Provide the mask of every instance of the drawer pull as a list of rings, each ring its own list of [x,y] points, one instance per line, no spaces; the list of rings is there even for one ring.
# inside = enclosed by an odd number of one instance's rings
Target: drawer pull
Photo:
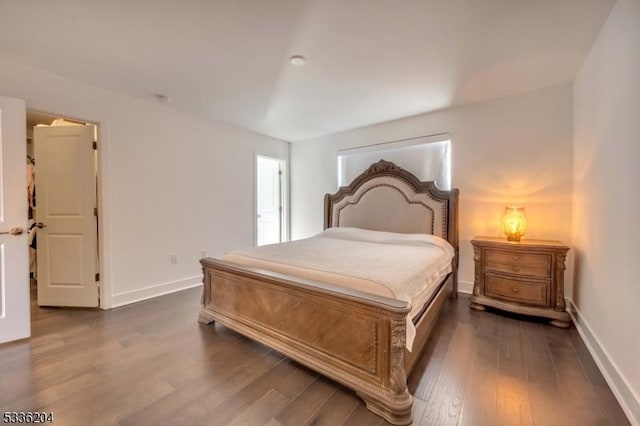
[[[518,293],[519,289],[515,287],[513,287],[512,290],[513,293]]]
[[[513,266],[512,269],[513,271],[517,272],[521,269],[519,267]]]

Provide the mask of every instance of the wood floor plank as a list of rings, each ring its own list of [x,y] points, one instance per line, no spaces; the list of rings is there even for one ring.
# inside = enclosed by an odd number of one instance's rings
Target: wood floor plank
[[[104,398],[105,392],[101,386],[96,386],[82,392],[73,394],[70,398],[64,398],[52,404],[41,407],[38,411],[51,412],[55,415],[56,423],[67,425],[115,425],[124,417],[142,407],[172,392],[173,388],[164,381],[133,384],[127,386],[114,387],[105,391],[109,398]],[[117,406],[117,410],[112,409]]]
[[[237,392],[222,401],[216,407],[211,407],[210,412],[220,424],[226,424],[233,420],[248,407],[271,392],[272,394],[269,398],[259,405],[259,407],[265,407],[265,401],[278,401],[283,400],[290,401],[290,398],[272,388],[279,383],[289,375],[296,367],[294,363],[287,359],[279,363],[271,369],[248,384]],[[281,410],[277,410],[263,420],[267,421]],[[254,407],[254,411],[258,409]]]
[[[198,415],[193,415],[191,419],[187,421],[182,412],[179,415],[179,419],[174,419],[181,424],[189,424],[193,425],[198,424],[206,425],[210,424],[211,418],[215,418],[215,414],[211,409],[216,406],[242,389],[283,361],[284,357],[278,353],[272,352],[268,352],[252,363],[248,364],[211,389],[200,396],[193,406],[198,407],[205,407],[203,412],[198,411]],[[189,405],[185,408],[189,410]]]
[[[250,363],[269,352],[269,349],[261,345],[255,344],[246,340],[243,345],[219,345],[225,349],[217,351],[209,358],[195,360],[193,364],[182,370],[169,375],[167,379],[174,387],[178,388],[195,380],[203,376],[208,376],[215,381],[227,377],[230,373],[234,373],[238,368]]]
[[[413,399],[412,416],[413,420],[414,418],[414,423],[418,423],[424,414],[425,411],[427,406],[426,402],[420,399],[421,398],[414,397]]]
[[[277,390],[284,395],[292,399],[296,398],[301,392],[315,381],[318,376],[317,373],[302,366],[298,367],[286,378],[279,383],[275,384],[274,389]]]
[[[200,380],[195,380],[191,383],[180,388],[132,413],[121,421],[121,425],[125,426],[146,425],[156,425],[161,424],[169,419],[173,419],[180,418],[184,409],[199,398],[203,394],[211,388],[211,384],[208,377]],[[202,413],[206,412],[206,407],[202,404]]]
[[[359,402],[355,408],[344,423],[345,426],[377,426],[382,425],[382,419],[371,412],[367,410],[363,402]]]
[[[79,376],[95,372],[95,368],[89,363],[64,363],[57,368],[35,369],[33,365],[25,365],[22,369],[18,369],[18,365],[13,365],[10,373],[3,372],[0,388],[0,408],[6,411],[14,408],[18,409],[18,401],[28,401],[31,396],[41,390],[72,379]],[[29,407],[32,409],[38,407]]]
[[[453,335],[446,354],[433,392],[425,396],[426,409],[419,423],[425,425],[457,425],[469,374],[469,369],[476,345],[477,333],[475,327],[465,323],[458,323]]]
[[[522,343],[521,322],[513,317],[504,316],[499,323],[499,330],[500,336],[499,340],[498,363],[497,404],[496,416],[499,424],[512,425],[533,425],[532,405],[528,385],[524,354]]]
[[[415,396],[424,400],[432,393],[437,381],[443,363],[444,357],[447,351],[452,337],[457,325],[456,316],[445,314],[444,318],[440,318],[434,330],[432,335],[428,340],[419,360],[417,361],[412,373],[408,378],[407,384],[410,392]],[[451,314],[453,310],[449,307],[449,314]]]
[[[273,416],[284,408],[291,400],[273,389],[270,389],[267,393],[252,404],[228,424],[231,426],[240,425],[259,425],[267,423]],[[216,421],[220,421],[220,424],[227,424],[216,416]]]
[[[91,387],[99,386],[103,379],[102,376],[94,372],[89,372],[74,377],[68,380],[60,382],[48,387],[33,391],[25,398],[11,403],[12,408],[25,411],[29,411],[36,407],[51,406],[61,399],[82,391]]]
[[[177,390],[140,410],[123,420],[123,424],[129,425],[146,424],[158,424],[169,419],[181,419],[183,412],[191,412],[193,421],[198,418],[206,415],[210,408],[199,399],[208,392],[223,384],[225,380],[242,370],[248,365],[255,362],[262,363],[260,355],[268,355],[263,346],[252,345],[248,348],[240,348],[235,345],[227,345],[227,352],[218,352],[207,362],[197,363],[179,371],[183,373],[188,373],[189,381],[179,381],[177,385],[173,380],[176,376],[176,372],[169,372],[165,379]],[[253,349],[259,349],[252,357],[244,358]],[[265,361],[270,365],[274,361],[270,358]],[[192,374],[194,369],[201,374]]]
[[[523,354],[525,359],[527,380],[530,384],[534,384],[544,388],[548,391],[555,392],[559,390],[559,384],[554,365],[552,356],[544,330],[548,325],[541,323],[530,321],[521,323],[522,341]]]
[[[503,317],[499,323],[499,331],[500,335],[499,344],[499,374],[508,375],[516,379],[527,381],[527,376],[526,369],[522,368],[525,364],[521,328],[520,322],[510,317]]]
[[[586,425],[614,425],[611,420],[619,416],[612,416],[602,401],[580,362],[573,343],[565,333],[560,333],[558,329],[546,328],[544,330],[553,359],[562,392],[557,397],[559,403],[566,407],[567,413],[562,412],[562,419],[566,422],[579,422]]]
[[[562,393],[554,365],[554,361],[546,338],[544,330],[549,325],[542,323],[531,321],[521,323],[521,327],[523,339],[523,346],[530,400],[531,399],[533,420],[535,424],[554,424],[571,415],[565,407],[555,404],[552,400]]]
[[[280,423],[288,425],[303,425],[311,418],[318,408],[324,404],[335,391],[335,385],[329,379],[319,376],[295,398],[275,417]]]
[[[582,371],[591,383],[597,396],[599,403],[603,406],[607,413],[606,414],[612,425],[624,425],[628,424],[628,420],[621,409],[619,404],[615,398],[602,374],[600,372],[594,360],[591,356],[586,346],[582,341],[579,334],[575,328],[571,328],[569,331],[570,340],[580,363],[582,367]]]
[[[323,426],[331,426],[343,424],[357,406],[359,400],[354,393],[341,387],[337,387],[331,397],[325,401],[307,421],[306,425]]]
[[[192,289],[109,311],[33,307],[32,339],[0,346],[0,409],[7,411],[52,411],[57,424],[125,425],[264,424],[279,426],[294,424],[325,425],[385,425],[389,424],[369,411],[354,392],[219,324],[205,325],[196,322],[201,289]],[[574,328],[564,330],[496,312],[469,310],[469,297],[462,295],[443,312],[407,384],[414,395],[414,424],[507,425],[527,424],[546,425],[625,425],[629,423]]]
[[[475,312],[475,321],[478,327],[475,351],[469,369],[469,383],[465,389],[463,406],[460,415],[459,424],[473,426],[491,425],[495,422],[497,406],[498,366],[499,331],[499,320],[497,316],[489,312]]]

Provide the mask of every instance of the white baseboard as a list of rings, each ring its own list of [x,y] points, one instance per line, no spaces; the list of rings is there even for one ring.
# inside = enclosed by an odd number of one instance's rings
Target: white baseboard
[[[473,288],[473,282],[468,281],[464,281],[458,280],[458,292],[461,293],[468,294],[472,294]]]
[[[569,312],[575,325],[577,330],[602,374],[632,425],[636,426],[640,426],[640,399],[633,391],[626,380],[596,336],[575,305],[572,300],[568,300]]]
[[[202,275],[196,276],[170,282],[158,284],[130,291],[120,293],[112,295],[112,303],[111,307],[113,308],[141,301],[160,296],[183,290],[203,285],[203,279]]]

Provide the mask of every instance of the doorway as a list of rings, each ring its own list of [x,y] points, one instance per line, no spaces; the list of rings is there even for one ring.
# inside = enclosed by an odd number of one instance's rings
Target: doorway
[[[286,215],[285,203],[286,181],[285,176],[286,164],[285,160],[268,157],[260,155],[256,155],[256,246],[280,243],[286,239]]]
[[[77,307],[99,308],[98,208],[97,197],[97,158],[98,128],[97,124],[27,110],[27,163],[29,211],[28,234],[30,261],[29,273],[33,307],[38,306]]]

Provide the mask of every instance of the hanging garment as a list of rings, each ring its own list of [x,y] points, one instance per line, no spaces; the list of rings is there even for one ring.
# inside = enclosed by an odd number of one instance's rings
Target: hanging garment
[[[37,250],[36,252],[37,244],[37,239],[36,237],[37,229],[35,221],[33,219],[29,219],[28,223],[27,234],[27,238],[29,249],[29,264],[30,278],[35,279],[37,278],[37,261]]]
[[[35,208],[35,168],[33,164],[27,164],[27,186],[29,203],[29,207]]]

